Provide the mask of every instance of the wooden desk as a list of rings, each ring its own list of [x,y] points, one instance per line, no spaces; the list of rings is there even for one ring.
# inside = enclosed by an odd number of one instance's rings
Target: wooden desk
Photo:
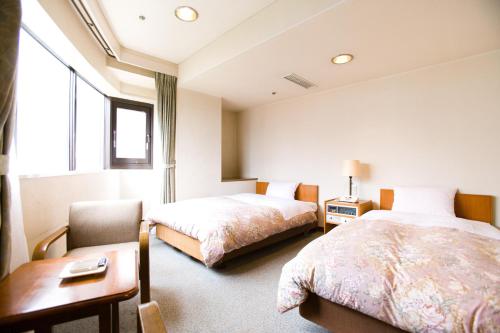
[[[63,280],[57,277],[68,262],[75,261],[75,257],[67,257],[35,261],[22,265],[0,283],[0,332],[17,332],[33,329],[37,332],[50,332],[53,325],[95,315],[99,315],[99,332],[119,332],[118,302],[130,299],[138,293],[138,262],[136,251],[116,251],[105,253],[109,260],[107,271],[100,275]],[[97,255],[90,255],[82,258],[93,258]]]

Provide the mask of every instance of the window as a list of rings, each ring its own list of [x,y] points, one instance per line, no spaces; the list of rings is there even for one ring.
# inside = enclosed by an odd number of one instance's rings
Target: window
[[[69,167],[69,114],[68,109],[70,86],[70,70],[37,43],[32,37],[22,30],[20,36],[20,49],[18,63],[17,105],[18,110],[16,138],[19,168],[22,174],[35,173],[50,173],[67,171]]]
[[[105,97],[98,91],[82,79],[78,77],[76,81],[76,170],[98,170],[103,168],[104,164],[104,135],[105,131],[104,124]]]
[[[110,117],[112,138],[110,139],[111,162],[110,168],[152,168],[152,139],[153,117],[153,105],[139,102],[115,98],[111,98],[111,113]]]
[[[152,168],[152,137],[153,105],[144,103],[108,97],[100,91],[56,55],[27,28],[23,25],[20,38],[17,92],[17,122],[15,135],[20,174],[55,174],[70,171],[98,171],[106,167],[115,168]],[[113,110],[108,110],[111,101]]]

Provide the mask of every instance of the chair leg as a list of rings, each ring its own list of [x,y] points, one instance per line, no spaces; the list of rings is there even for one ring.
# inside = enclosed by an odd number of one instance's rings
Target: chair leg
[[[151,301],[150,292],[150,274],[149,251],[149,228],[146,232],[141,232],[139,242],[139,269],[140,291],[140,300],[141,304],[147,303]]]
[[[143,304],[150,302],[151,299],[150,294],[150,289],[149,272],[143,272],[141,267],[139,276],[140,282],[140,303]]]
[[[147,303],[151,301],[150,290],[150,285],[149,262],[149,253],[145,254],[141,253],[140,263],[139,268],[139,272],[140,294],[140,303],[143,304]]]
[[[136,318],[137,324],[137,333],[142,333],[141,321],[140,320],[139,310],[137,310]]]

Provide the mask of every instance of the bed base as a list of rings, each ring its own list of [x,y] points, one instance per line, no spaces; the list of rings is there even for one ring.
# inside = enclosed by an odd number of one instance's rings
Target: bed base
[[[280,233],[270,236],[267,238],[258,242],[248,245],[225,254],[224,254],[223,258],[213,265],[215,267],[219,266],[227,261],[270,245],[292,237],[304,233],[304,234],[309,232],[317,227],[317,221],[298,227],[290,229]],[[200,243],[198,240],[169,228],[161,224],[157,224],[156,229],[156,237],[162,240],[168,244],[201,262],[203,262],[203,258],[200,249]]]
[[[379,320],[344,306],[334,303],[310,292],[305,302],[300,305],[299,309],[300,315],[304,318],[321,326],[332,332],[339,333],[400,333],[407,332]]]

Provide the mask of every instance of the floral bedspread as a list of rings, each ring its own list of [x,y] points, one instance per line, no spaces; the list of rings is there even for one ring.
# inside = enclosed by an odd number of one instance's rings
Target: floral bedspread
[[[500,332],[500,241],[490,238],[455,229],[442,227],[424,227],[381,220],[360,220],[339,226],[324,236],[310,243],[293,259],[284,266],[279,284],[278,299],[278,311],[284,312],[297,306],[306,300],[309,291],[325,299],[351,308],[405,330],[413,332]]]
[[[263,205],[251,204],[233,198],[229,197],[213,197],[187,200],[161,206],[149,213],[147,219],[166,226],[200,241],[200,249],[206,266],[211,267],[221,259],[224,254],[264,239],[270,236],[317,220],[315,212],[307,212],[285,220],[279,209]]]

